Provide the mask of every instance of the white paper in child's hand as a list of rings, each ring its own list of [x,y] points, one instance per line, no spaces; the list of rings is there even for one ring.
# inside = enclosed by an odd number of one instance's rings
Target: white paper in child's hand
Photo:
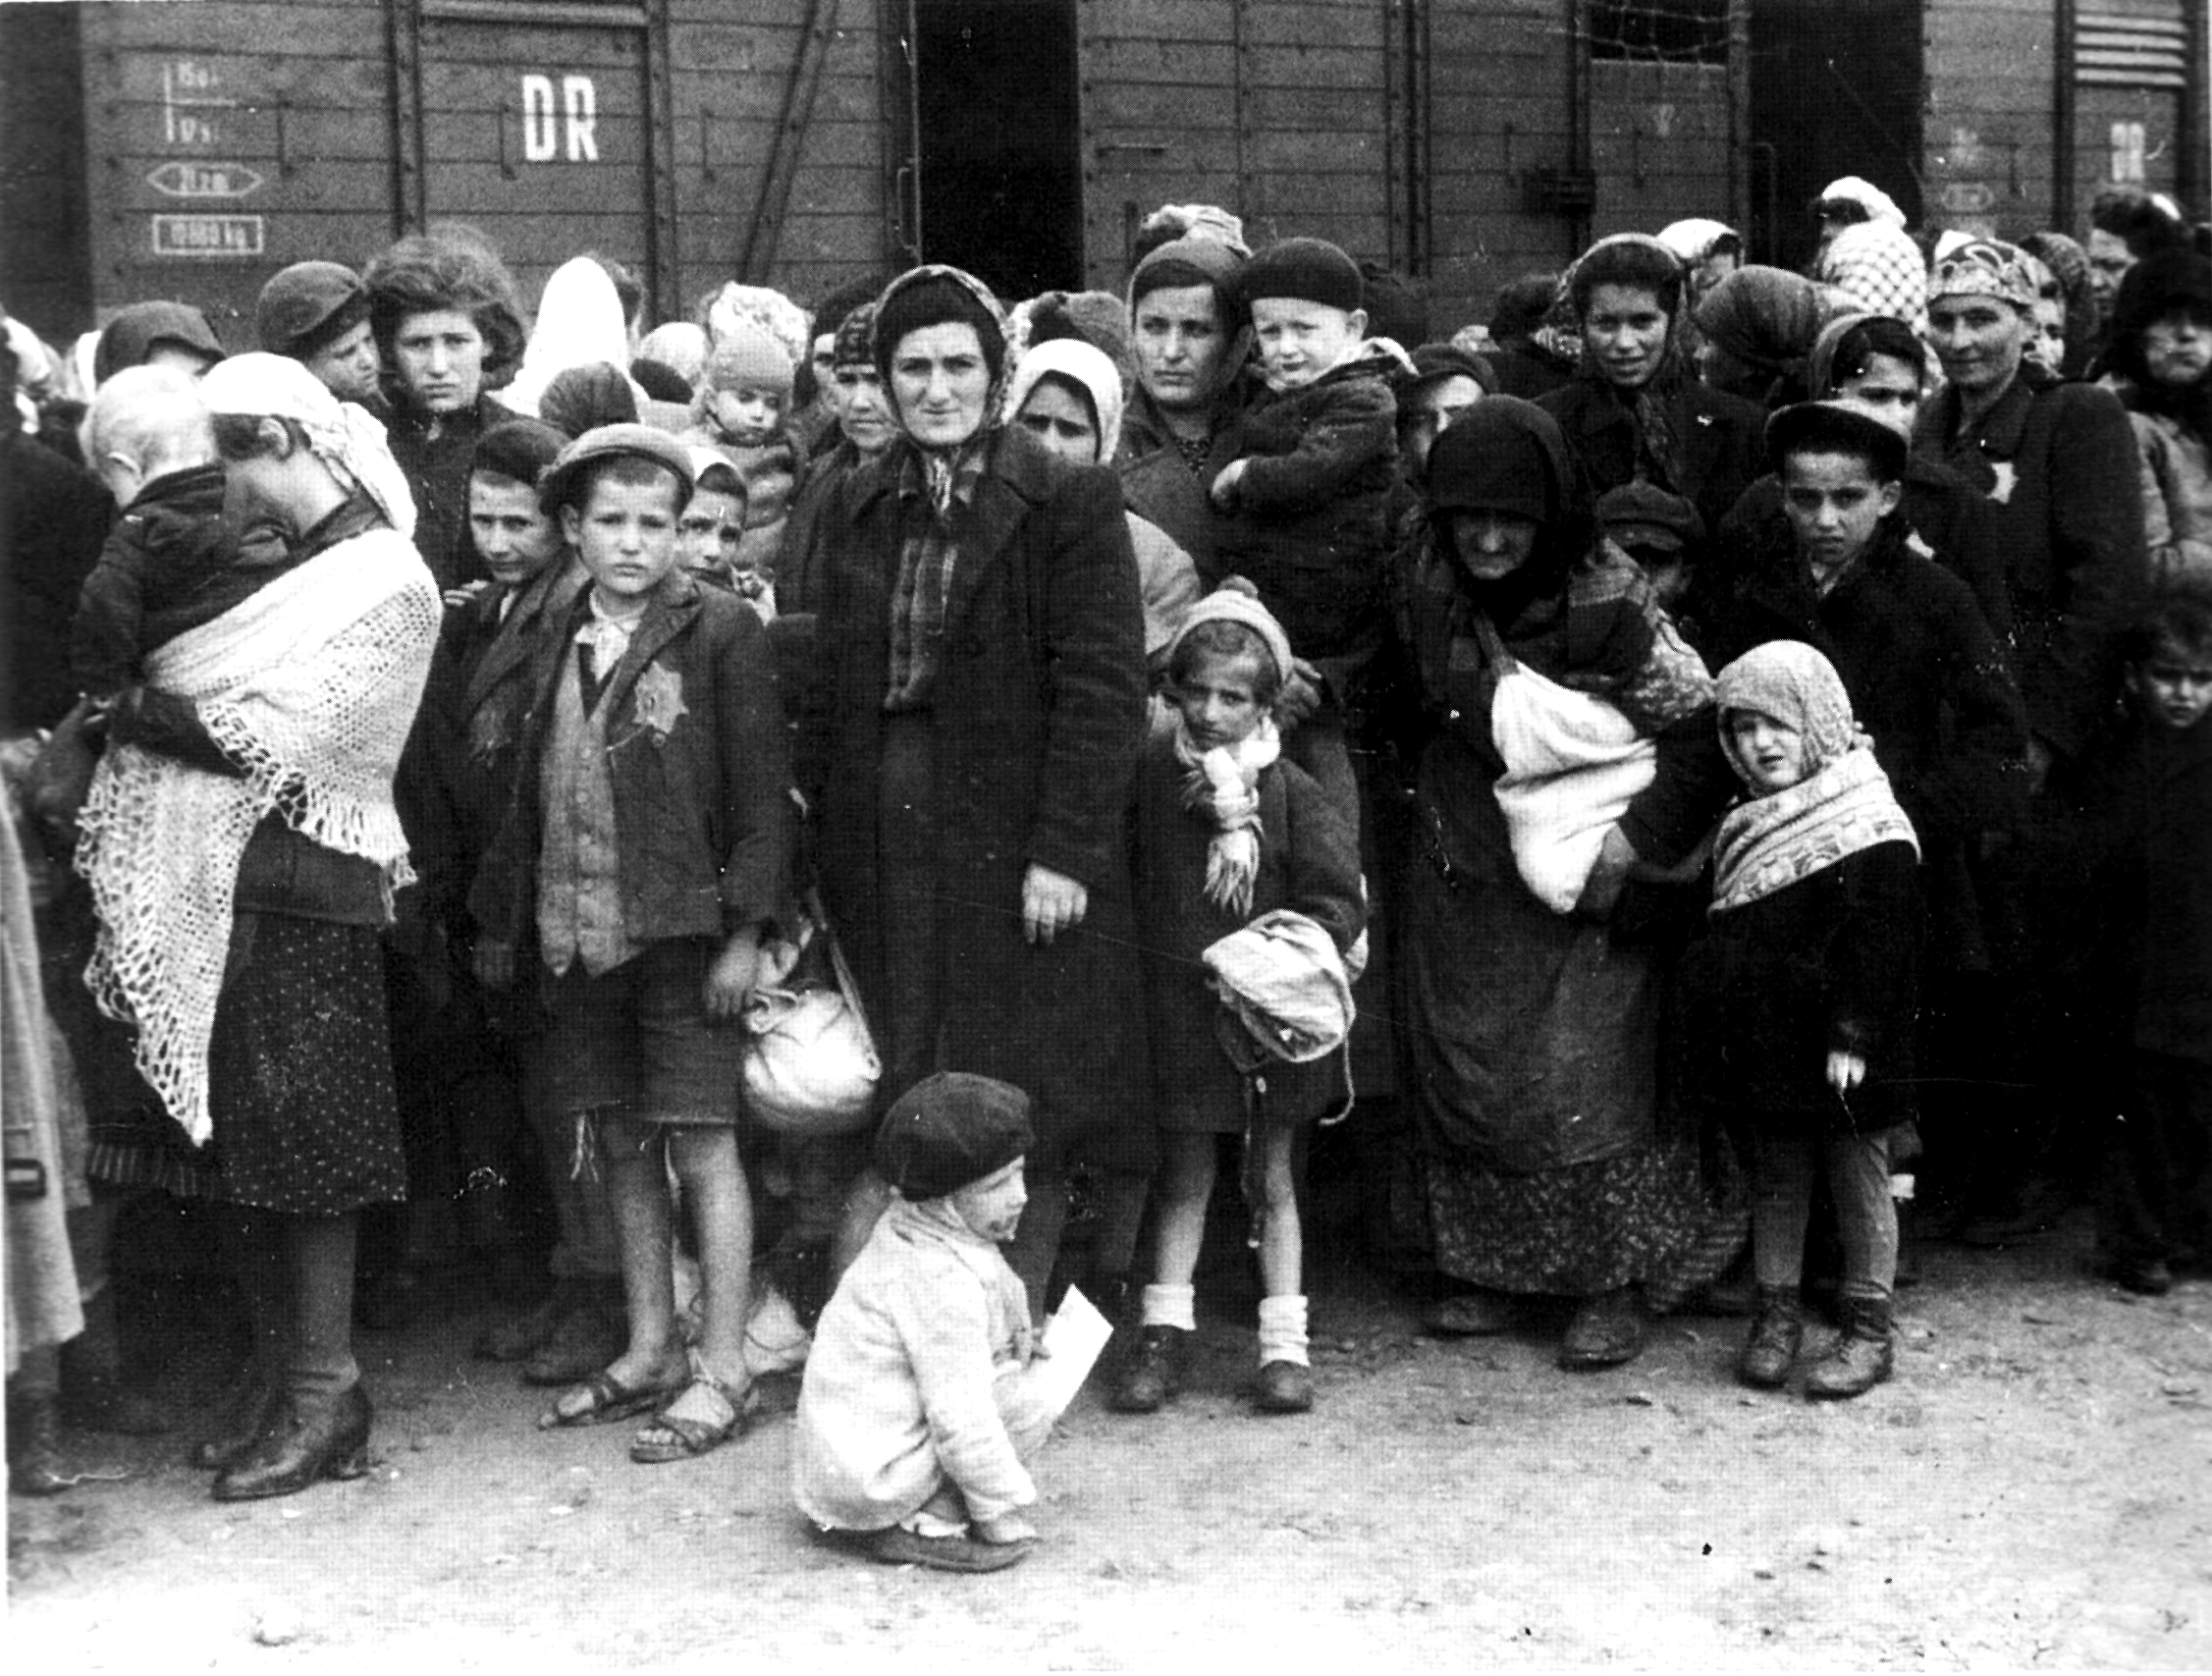
[[[1103,1352],[1111,1334],[1111,1323],[1077,1289],[1070,1286],[1058,1310],[1048,1321],[1044,1334],[1044,1353],[1032,1366],[1029,1373],[1032,1393],[1055,1421],[1071,1403]]]

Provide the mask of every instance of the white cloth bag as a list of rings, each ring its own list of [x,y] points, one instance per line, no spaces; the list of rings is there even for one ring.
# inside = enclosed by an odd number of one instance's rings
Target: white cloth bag
[[[1492,739],[1507,767],[1493,791],[1506,820],[1517,869],[1533,894],[1554,913],[1570,913],[1584,891],[1608,831],[1655,777],[1656,744],[1639,735],[1629,719],[1605,700],[1568,688],[1514,661],[1500,677],[1491,709]]]

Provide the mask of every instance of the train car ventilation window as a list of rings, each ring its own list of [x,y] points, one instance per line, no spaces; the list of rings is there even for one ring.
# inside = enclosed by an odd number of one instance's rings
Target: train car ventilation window
[[[1728,60],[1731,0],[1593,0],[1590,14],[1591,54],[1593,60],[1663,62],[1720,66]]]

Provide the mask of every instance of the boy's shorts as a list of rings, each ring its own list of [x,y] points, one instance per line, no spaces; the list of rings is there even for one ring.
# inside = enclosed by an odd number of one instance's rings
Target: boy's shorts
[[[741,1020],[712,1021],[704,1006],[705,978],[722,946],[711,938],[652,942],[639,955],[595,978],[578,961],[548,984],[552,1022],[538,1045],[550,1060],[550,1082],[562,1108],[570,1112],[616,1109],[626,1119],[663,1125],[734,1127],[738,1121],[743,1058],[749,1039]]]

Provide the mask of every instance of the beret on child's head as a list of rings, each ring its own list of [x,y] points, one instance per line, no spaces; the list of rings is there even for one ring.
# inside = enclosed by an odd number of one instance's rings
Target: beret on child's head
[[[875,1165],[889,1184],[911,1202],[943,1197],[981,1180],[1023,1157],[1034,1145],[1028,1094],[1008,1083],[974,1073],[941,1071],[922,1080],[893,1101],[877,1135]]]
[[[549,514],[575,503],[594,466],[617,458],[642,459],[668,470],[680,482],[679,507],[688,502],[697,484],[691,458],[684,445],[665,431],[643,424],[613,424],[587,431],[565,449],[540,483],[540,506]]]
[[[326,347],[352,326],[369,318],[368,294],[359,276],[348,267],[328,261],[303,261],[280,270],[263,288],[256,301],[256,331],[263,350],[303,359]]]
[[[1648,483],[1637,482],[1618,486],[1598,498],[1595,511],[1606,535],[1624,548],[1678,552],[1703,538],[1703,520],[1689,501]]]
[[[1352,311],[1363,307],[1364,282],[1359,268],[1339,246],[1320,239],[1300,237],[1280,241],[1252,258],[1244,267],[1238,283],[1244,304],[1263,298],[1292,298]]]

